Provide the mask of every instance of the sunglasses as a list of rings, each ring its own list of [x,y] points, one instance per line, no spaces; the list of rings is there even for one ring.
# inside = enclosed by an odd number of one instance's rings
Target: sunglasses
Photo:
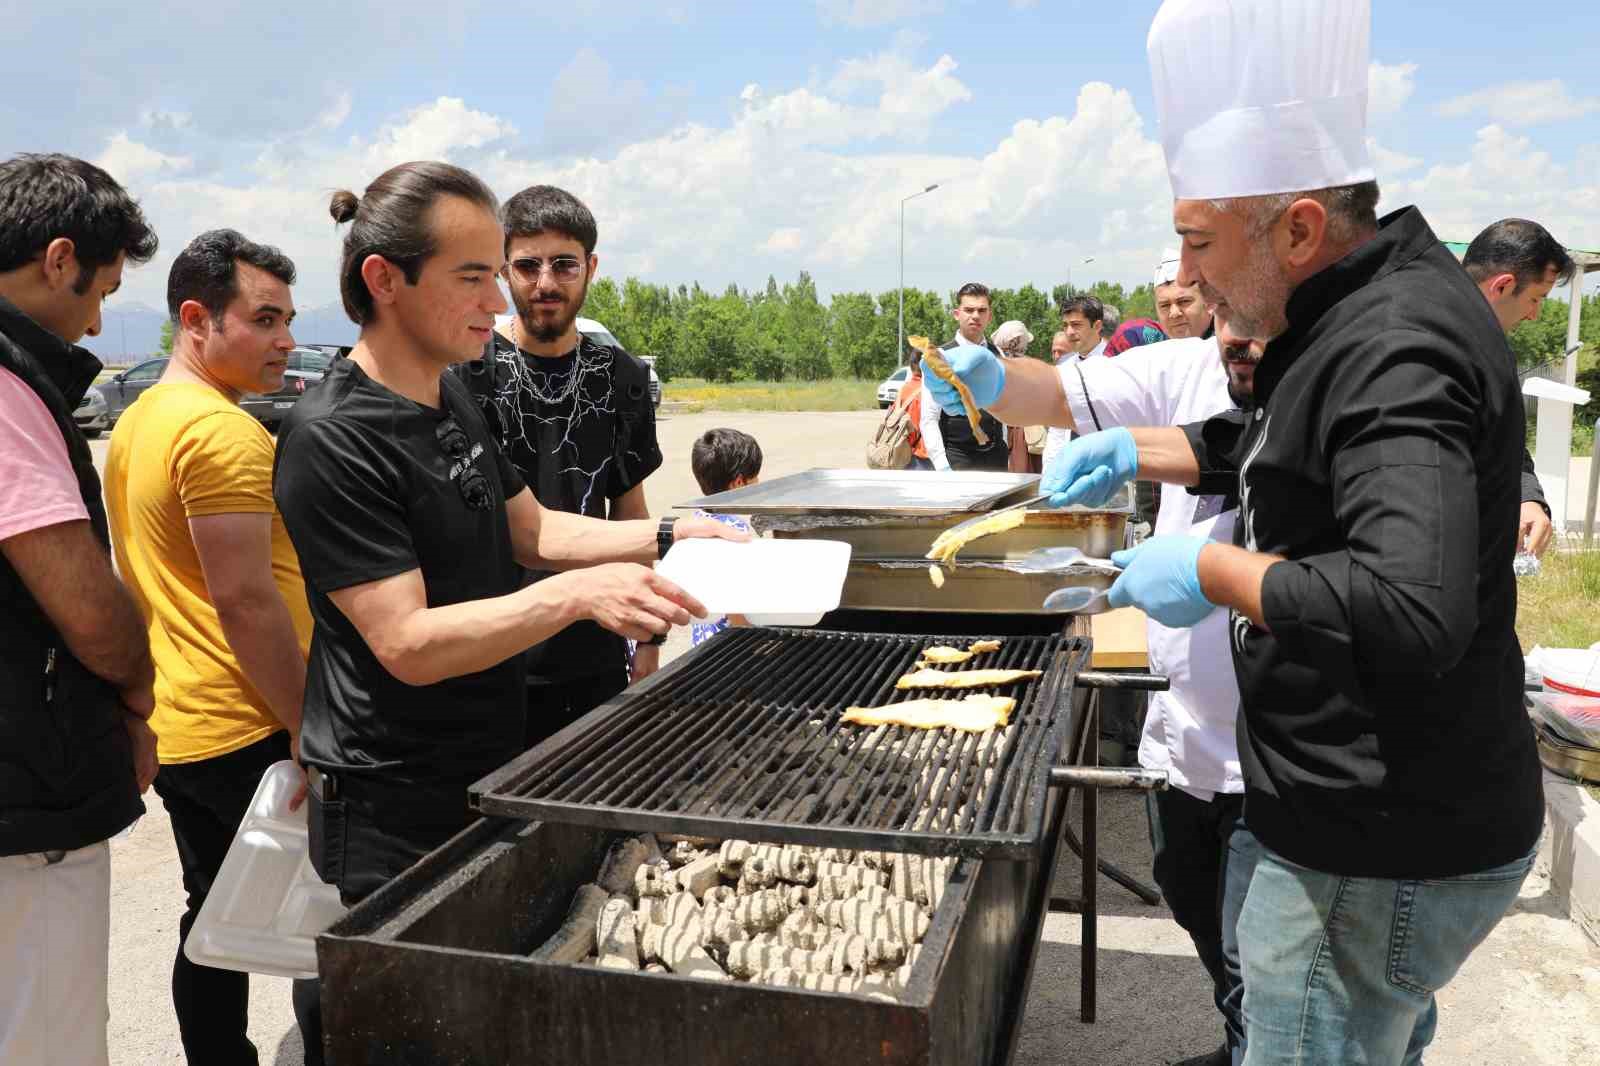
[[[436,438],[443,453],[460,466],[461,472],[456,481],[461,497],[469,509],[480,511],[490,510],[493,506],[493,500],[487,479],[478,468],[472,457],[470,439],[452,415],[436,426]]]
[[[507,265],[508,274],[524,283],[536,285],[547,268],[558,283],[569,283],[578,279],[583,271],[583,261],[574,256],[556,256],[547,261],[532,257],[520,257],[510,261]]]

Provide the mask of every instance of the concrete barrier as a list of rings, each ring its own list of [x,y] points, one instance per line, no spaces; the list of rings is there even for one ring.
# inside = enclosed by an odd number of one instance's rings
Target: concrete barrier
[[[1549,869],[1552,891],[1572,919],[1593,942],[1600,946],[1600,805],[1582,785],[1546,771],[1544,777],[1548,829],[1541,844],[1539,862]]]

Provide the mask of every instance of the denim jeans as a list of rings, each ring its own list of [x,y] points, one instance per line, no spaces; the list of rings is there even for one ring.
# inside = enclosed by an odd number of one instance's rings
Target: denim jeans
[[[1218,793],[1209,802],[1175,789],[1146,795],[1153,852],[1153,876],[1178,924],[1189,934],[1201,962],[1212,979],[1214,1000],[1223,1022],[1224,1040],[1233,1066],[1243,1063],[1246,1043],[1242,1009],[1243,991],[1236,926],[1255,866],[1259,843],[1243,826],[1243,795]]]
[[[1243,1009],[1248,1033],[1247,1066],[1346,1064],[1417,1064],[1434,1036],[1437,1019],[1435,996],[1507,912],[1531,868],[1534,854],[1501,866],[1462,876],[1422,880],[1397,880],[1340,876],[1301,867],[1262,847],[1238,926],[1244,981]]]

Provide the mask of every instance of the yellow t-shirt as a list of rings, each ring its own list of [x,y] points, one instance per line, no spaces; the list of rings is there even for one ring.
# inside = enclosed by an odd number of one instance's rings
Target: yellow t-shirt
[[[239,667],[213,605],[187,521],[191,517],[244,513],[272,514],[271,557],[274,580],[290,611],[302,654],[308,654],[312,625],[298,560],[272,497],[273,440],[262,425],[213,388],[191,383],[161,383],[149,389],[119,417],[111,438],[106,469],[105,496],[118,568],[146,619],[156,672],[154,728],[161,763],[187,763],[226,754],[265,737],[282,727]]]

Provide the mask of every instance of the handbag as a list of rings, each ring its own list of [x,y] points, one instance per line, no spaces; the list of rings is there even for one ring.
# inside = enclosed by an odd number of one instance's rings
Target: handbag
[[[909,467],[913,454],[911,439],[912,426],[909,413],[909,405],[898,401],[886,411],[876,430],[874,436],[867,448],[866,458],[868,469],[901,470]]]

